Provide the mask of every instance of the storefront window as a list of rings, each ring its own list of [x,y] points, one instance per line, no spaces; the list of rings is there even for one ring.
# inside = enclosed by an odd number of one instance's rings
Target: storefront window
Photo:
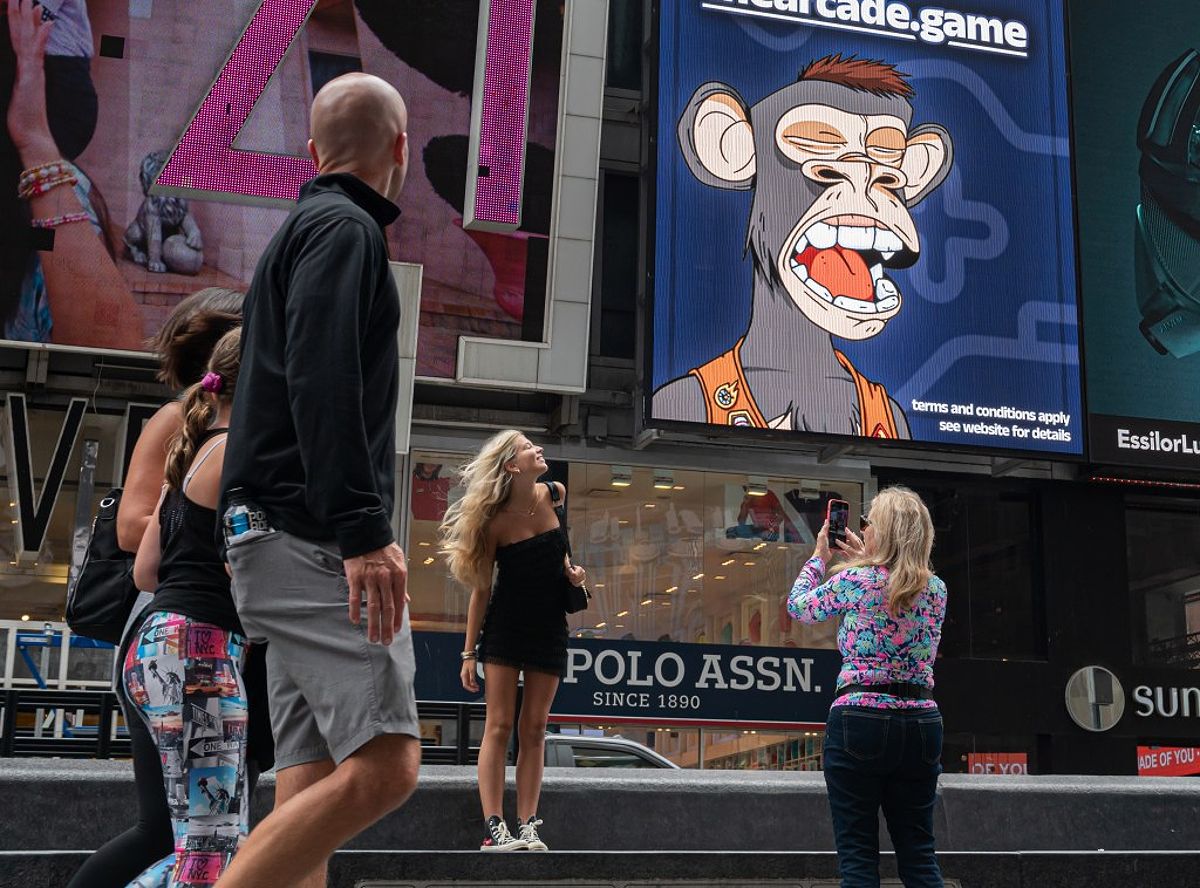
[[[836,622],[812,626],[793,623],[786,614],[786,596],[802,564],[810,555],[830,498],[848,499],[853,516],[861,511],[861,486],[855,483],[771,479],[749,475],[576,463],[567,467],[568,510],[576,561],[587,569],[594,598],[589,608],[569,619],[575,637],[832,649],[836,640]],[[437,528],[454,488],[455,468],[464,458],[417,453],[413,457],[410,541],[410,590],[414,629],[464,632],[468,594],[448,577],[438,546]]]
[[[754,729],[682,728],[647,725],[592,725],[563,724],[556,726],[559,733],[571,739],[571,745],[583,747],[582,755],[576,755],[575,767],[601,766],[588,760],[602,751],[595,747],[587,747],[587,737],[619,738],[649,749],[681,768],[699,768],[715,770],[820,770],[823,735],[821,731],[767,732]],[[609,747],[607,754],[629,760],[639,756],[637,749]],[[632,765],[627,761],[620,766],[655,767],[654,760],[643,753],[640,762]]]
[[[861,508],[859,485],[777,480],[743,475],[576,463],[569,469],[569,510],[577,561],[588,569],[595,598],[592,607],[570,620],[576,636],[651,641],[817,648],[834,647],[836,623],[808,626],[794,623],[786,614],[786,596],[799,570],[810,554],[830,497],[849,499],[853,510]]]
[[[1144,616],[1144,625],[1138,634],[1137,655],[1140,663],[1187,668],[1200,668],[1200,550],[1195,542],[1200,538],[1200,505],[1190,500],[1136,500],[1130,502],[1126,515],[1128,579],[1131,592]]]
[[[117,453],[125,417],[87,414],[66,463],[60,487],[48,490],[47,476],[66,413],[60,410],[27,410],[33,503],[27,504],[26,513],[34,513],[35,519],[23,527],[18,523],[20,511],[11,472],[17,456],[4,453],[2,500],[0,504],[0,620],[26,621],[30,629],[39,629],[43,622],[62,621],[76,526],[89,527],[101,498],[112,486],[125,452]],[[96,440],[96,463],[86,503],[79,504],[80,474],[85,442]],[[39,534],[44,510],[52,505],[43,534]],[[10,421],[7,408],[0,418],[6,424]],[[30,545],[37,550],[20,551]]]
[[[587,569],[594,598],[586,611],[568,618],[572,638],[618,641],[833,650],[836,646],[837,621],[813,626],[794,623],[786,613],[786,596],[802,564],[810,555],[830,498],[848,499],[854,516],[862,510],[862,489],[860,483],[766,477],[745,474],[590,463],[551,463],[551,474],[568,485],[568,511],[576,562]],[[582,736],[619,736],[655,751],[682,767],[809,770],[819,768],[822,736],[818,730],[746,730],[733,721],[724,727],[704,729],[663,724],[560,724],[556,729]],[[464,456],[415,453],[412,461],[409,548],[412,627],[419,632],[464,632],[468,592],[449,579],[438,546],[437,526],[456,491],[453,475]]]

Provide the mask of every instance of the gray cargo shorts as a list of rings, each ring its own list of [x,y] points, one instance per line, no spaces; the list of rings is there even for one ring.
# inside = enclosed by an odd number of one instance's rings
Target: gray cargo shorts
[[[389,647],[368,643],[365,605],[360,626],[350,623],[348,615],[348,586],[337,544],[310,542],[279,530],[234,539],[226,553],[233,577],[233,595],[241,623],[252,641],[266,641],[267,680],[277,770],[330,757],[338,765],[375,736],[392,733],[420,737],[414,687],[415,664],[409,618],[406,607],[402,626]]]

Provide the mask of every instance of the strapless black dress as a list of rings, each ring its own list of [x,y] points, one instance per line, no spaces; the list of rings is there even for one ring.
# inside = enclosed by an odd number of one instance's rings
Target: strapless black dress
[[[556,528],[525,540],[497,548],[495,555],[498,569],[497,579],[490,599],[481,634],[478,659],[483,662],[561,676],[565,675],[568,629],[562,598],[561,578],[563,573],[566,545],[563,533]]]

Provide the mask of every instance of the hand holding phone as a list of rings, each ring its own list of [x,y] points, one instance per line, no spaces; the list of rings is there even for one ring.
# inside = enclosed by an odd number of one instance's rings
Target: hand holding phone
[[[849,517],[849,504],[846,500],[832,499],[828,501],[826,518],[829,527],[828,536],[831,547],[836,549],[839,543],[845,544],[847,540],[846,534]]]

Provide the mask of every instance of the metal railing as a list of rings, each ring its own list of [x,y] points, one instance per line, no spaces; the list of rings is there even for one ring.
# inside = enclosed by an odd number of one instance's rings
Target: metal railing
[[[130,742],[117,694],[111,690],[49,690],[40,688],[15,687],[0,690],[0,757],[120,758],[130,756]],[[479,748],[472,738],[479,735],[484,716],[484,704],[469,704],[418,702],[418,719],[429,729],[421,742],[423,764],[472,764],[477,763]]]
[[[3,707],[0,713],[0,757],[26,757],[107,758],[130,755],[130,742],[116,694],[112,691],[72,690],[65,691],[34,688],[11,688],[0,692]]]

